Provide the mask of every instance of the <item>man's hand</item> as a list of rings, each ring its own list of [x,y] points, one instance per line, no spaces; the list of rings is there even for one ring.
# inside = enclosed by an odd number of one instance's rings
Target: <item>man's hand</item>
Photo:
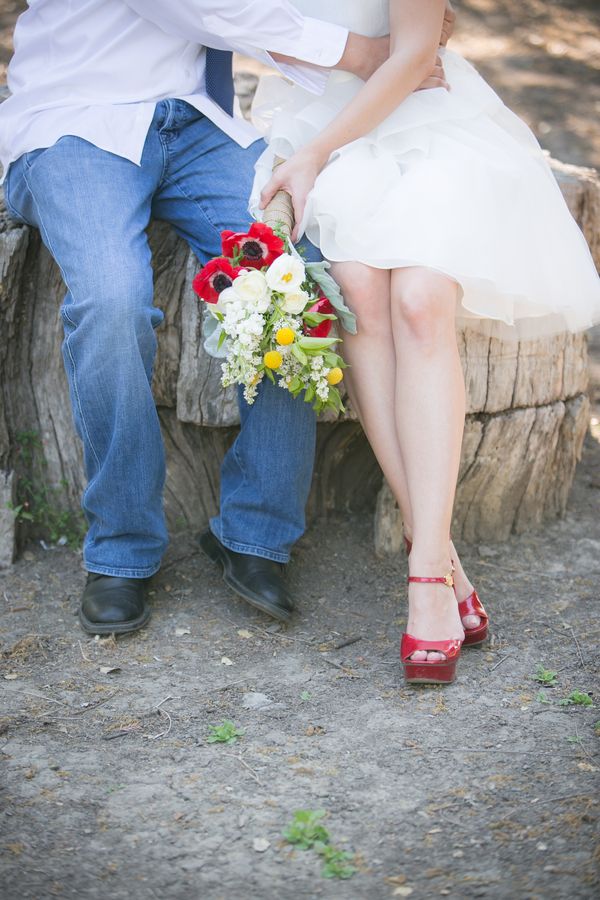
[[[433,69],[424,81],[416,89],[417,91],[435,88],[443,88],[450,91],[450,86],[446,80],[444,68],[440,56],[437,56]]]
[[[446,0],[446,8],[444,16],[440,41],[440,46],[446,46],[454,31],[456,18],[456,14],[450,1],[451,0]]]
[[[434,67],[431,72],[427,77],[419,86],[416,90],[422,90],[441,87],[450,90],[450,87],[446,79],[441,58],[437,55]],[[446,0],[446,6],[440,39],[440,46],[446,46],[454,31],[456,15],[450,0]]]
[[[389,57],[390,49],[390,42],[389,35],[382,37],[368,37],[350,32],[343,56],[334,68],[343,70],[351,73],[366,81],[370,78]]]

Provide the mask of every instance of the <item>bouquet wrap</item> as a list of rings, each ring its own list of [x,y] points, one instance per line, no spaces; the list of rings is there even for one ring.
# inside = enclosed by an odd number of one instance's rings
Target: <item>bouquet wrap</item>
[[[277,227],[290,238],[295,222],[291,196],[288,192],[281,190],[276,193],[265,209],[263,215],[263,222],[272,228]],[[277,156],[274,162],[273,170],[275,169],[285,161]]]

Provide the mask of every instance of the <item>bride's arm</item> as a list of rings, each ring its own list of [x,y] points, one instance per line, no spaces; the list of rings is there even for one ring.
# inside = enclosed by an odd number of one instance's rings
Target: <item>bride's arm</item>
[[[432,69],[437,54],[445,8],[445,0],[390,0],[390,57],[369,79],[352,101],[345,107],[326,129],[285,163],[280,166],[261,194],[261,208],[264,208],[277,191],[284,190],[291,194],[297,224],[301,221],[307,196],[320,172],[327,162],[332,152],[370,132],[394,111],[404,99],[420,85]]]

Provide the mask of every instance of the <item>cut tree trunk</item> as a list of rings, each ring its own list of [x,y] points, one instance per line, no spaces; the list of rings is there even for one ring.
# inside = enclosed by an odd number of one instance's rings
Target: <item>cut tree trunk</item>
[[[563,514],[588,421],[586,394],[587,368],[585,336],[560,335],[548,340],[507,345],[466,330],[458,335],[468,393],[468,411],[454,525],[454,536],[472,540],[502,540],[512,532],[533,527]],[[59,272],[35,231],[10,220],[2,208],[0,215],[0,301],[3,327],[0,336],[0,379],[3,401],[0,411],[0,565],[6,565],[14,556],[17,540],[32,528],[42,537],[46,518],[52,518],[54,530],[66,519],[56,515],[56,510],[77,513],[85,482],[80,444],[73,430],[66,380],[60,355],[61,333],[59,309],[64,291]],[[220,362],[207,356],[202,349],[202,319],[190,282],[198,267],[186,246],[165,223],[154,223],[150,230],[155,276],[155,304],[165,310],[154,377],[154,390],[167,450],[166,510],[171,531],[202,528],[218,506],[220,461],[236,433],[239,419],[234,391],[220,386]],[[313,516],[348,511],[376,512],[375,528],[377,552],[398,551],[401,525],[396,507],[360,427],[349,410],[343,421],[319,424],[316,468],[308,515]],[[594,252],[600,257],[600,188],[593,172],[556,164],[558,181]],[[34,523],[20,521],[7,507],[20,503],[26,482],[40,507],[29,511]]]

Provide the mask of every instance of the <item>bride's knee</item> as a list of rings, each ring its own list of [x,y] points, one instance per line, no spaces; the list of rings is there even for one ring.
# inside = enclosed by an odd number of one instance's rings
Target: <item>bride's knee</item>
[[[416,340],[429,342],[436,337],[454,327],[455,305],[455,293],[451,282],[438,276],[430,276],[426,273],[408,278],[401,278],[392,286],[391,305],[392,320],[395,327],[400,327],[411,334]]]
[[[378,323],[385,319],[389,322],[390,310],[390,289],[389,272],[377,269],[358,263],[345,263],[334,266],[332,270],[333,275],[340,287],[346,303],[355,314],[360,324],[365,328]]]

